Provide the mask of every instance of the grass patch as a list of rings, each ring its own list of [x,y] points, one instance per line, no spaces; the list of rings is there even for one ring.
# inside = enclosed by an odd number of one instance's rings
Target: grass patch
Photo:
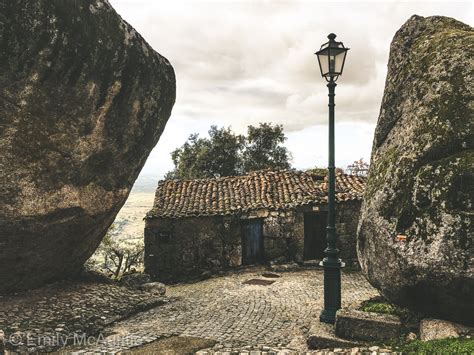
[[[447,339],[442,339],[429,341],[425,342],[417,340],[396,345],[394,348],[404,354],[474,354],[474,339],[467,339],[449,338]]]
[[[404,319],[409,318],[410,312],[408,309],[397,306],[388,302],[384,299],[380,297],[375,297],[362,303],[360,309],[361,311],[379,313],[393,315],[398,316]]]
[[[382,302],[372,302],[374,303],[369,303],[362,306],[361,309],[362,311],[380,313],[386,314],[397,315],[397,308],[393,305],[388,303]]]
[[[402,332],[406,334],[409,332],[413,332],[417,333],[420,320],[424,317],[421,313],[414,312],[408,309],[391,303],[381,296],[378,296],[371,299],[364,301],[359,308],[360,311],[370,312],[393,315],[399,317],[402,323],[403,328]]]
[[[406,335],[410,332],[418,333],[419,322],[424,316],[420,313],[414,312],[407,309],[388,302],[383,297],[379,296],[363,302],[359,308],[360,311],[370,312],[393,315],[400,317],[402,324],[402,332],[401,337],[397,339],[393,339],[387,343],[376,344],[389,347],[393,350],[404,355],[409,354],[433,355],[456,354],[465,354],[474,355],[474,339],[462,338],[454,338],[440,339],[428,341],[414,340],[407,340]]]

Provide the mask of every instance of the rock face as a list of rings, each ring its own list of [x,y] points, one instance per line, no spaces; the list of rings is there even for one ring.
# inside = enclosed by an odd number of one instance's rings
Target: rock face
[[[141,285],[140,289],[147,292],[154,293],[161,295],[165,295],[166,291],[166,287],[163,283],[157,282],[149,282],[151,283],[146,283],[142,285]]]
[[[465,336],[473,337],[474,329],[469,327],[443,320],[437,319],[422,319],[420,322],[420,340],[424,341],[428,341],[440,339],[452,338],[467,337]]]
[[[143,284],[150,283],[151,279],[150,275],[142,273],[132,273],[134,274],[129,274],[122,277],[120,281],[120,284],[126,286],[130,288],[139,289]]]
[[[399,30],[392,41],[385,90],[373,144],[371,164],[358,230],[358,255],[361,266],[371,284],[377,288],[391,301],[444,317],[472,323],[474,311],[474,286],[472,217],[474,161],[473,146],[473,109],[472,100],[474,86],[472,60],[474,52],[474,33],[471,27],[450,18],[412,16]]]
[[[0,1],[0,276],[0,292],[29,288],[74,273],[94,251],[125,200],[148,155],[157,142],[170,115],[175,99],[175,78],[173,69],[166,59],[154,51],[134,29],[120,18],[106,0],[90,0],[64,1],[60,0],[16,1]]]

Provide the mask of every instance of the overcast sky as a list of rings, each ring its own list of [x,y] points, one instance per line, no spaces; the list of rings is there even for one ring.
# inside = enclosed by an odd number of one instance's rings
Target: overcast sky
[[[189,135],[196,132],[205,137],[210,125],[231,126],[237,133],[245,133],[247,125],[268,122],[283,124],[288,140],[286,145],[293,154],[293,166],[300,169],[327,166],[327,90],[324,79],[320,77],[315,51],[327,40],[327,33],[337,33],[337,39],[350,48],[343,75],[338,81],[336,92],[336,165],[343,167],[362,157],[369,161],[373,135],[383,91],[390,43],[396,31],[413,13],[424,16],[439,15],[449,16],[473,25],[473,7],[470,2],[384,1],[363,2],[355,1],[338,2],[296,1],[205,1],[109,0],[117,12],[139,32],[156,51],[168,58],[176,71],[177,93],[176,103],[161,139],[151,154],[141,174],[160,178],[173,167],[169,152],[184,143]]]

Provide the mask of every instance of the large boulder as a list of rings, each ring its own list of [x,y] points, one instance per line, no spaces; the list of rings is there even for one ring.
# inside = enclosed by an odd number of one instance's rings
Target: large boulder
[[[1,292],[29,288],[76,272],[94,251],[125,201],[148,155],[157,142],[170,115],[175,99],[175,74],[169,62],[153,50],[141,36],[117,14],[106,0],[35,0],[0,1],[0,288]]]
[[[472,59],[474,55],[474,33],[472,27],[450,18],[412,16],[399,30],[392,41],[385,90],[373,144],[371,163],[358,230],[358,256],[363,271],[372,285],[379,289],[385,297],[393,302],[443,317],[473,323],[474,315],[473,222],[473,177],[474,173],[473,132],[473,107],[472,100],[474,87]]]

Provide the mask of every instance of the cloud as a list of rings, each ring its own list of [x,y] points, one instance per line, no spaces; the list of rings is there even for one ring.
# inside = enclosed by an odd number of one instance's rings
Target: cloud
[[[336,93],[337,122],[372,127],[376,121],[383,92],[390,43],[396,31],[411,15],[446,15],[468,22],[472,17],[472,5],[468,2],[413,2],[381,1],[377,2],[256,1],[203,1],[109,0],[118,13],[141,33],[154,49],[169,59],[175,69],[177,78],[177,99],[169,125],[181,126],[178,120],[192,123],[181,129],[188,130],[213,124],[230,126],[241,133],[250,124],[266,121],[283,124],[287,132],[296,133],[308,128],[327,124],[327,89],[320,75],[316,57],[313,53],[327,40],[327,33],[333,32],[350,48],[343,76],[338,82]],[[182,143],[175,140],[169,146],[159,145],[159,149],[170,151]],[[365,144],[369,152],[372,139],[356,144]],[[366,139],[368,135],[360,133],[358,138]]]

